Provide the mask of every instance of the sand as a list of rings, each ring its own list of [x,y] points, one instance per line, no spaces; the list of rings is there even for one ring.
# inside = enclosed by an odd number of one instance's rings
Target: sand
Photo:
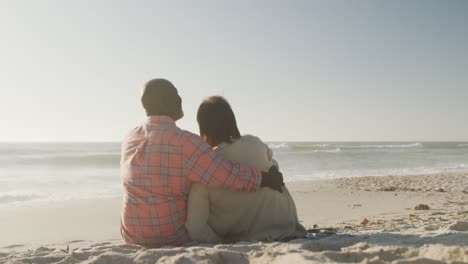
[[[296,202],[300,218],[306,227],[333,227],[339,234],[319,239],[300,239],[287,242],[267,242],[249,241],[233,244],[206,245],[193,242],[183,247],[154,249],[146,249],[138,246],[122,244],[118,236],[120,198],[74,201],[23,208],[0,209],[0,263],[210,263],[410,263],[468,263],[468,173],[448,173],[435,175],[371,177],[349,178],[325,181],[297,182],[287,184]],[[421,204],[429,206],[429,210],[415,210],[416,206]]]

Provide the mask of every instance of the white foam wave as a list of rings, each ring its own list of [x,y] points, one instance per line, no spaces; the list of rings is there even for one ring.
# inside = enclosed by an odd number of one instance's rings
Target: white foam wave
[[[5,194],[1,194],[0,197],[0,204],[5,204],[17,202],[23,202],[35,200],[41,198],[42,198],[42,196],[34,194],[14,193],[7,193]]]
[[[274,152],[281,152],[298,151],[302,152],[306,151],[319,152],[339,152],[343,149],[394,149],[403,148],[401,149],[410,148],[416,148],[423,147],[423,144],[419,143],[397,144],[367,144],[361,145],[345,144],[330,144],[326,143],[320,144],[314,144],[288,143],[271,143],[268,145]]]
[[[312,152],[319,153],[321,152],[326,153],[336,153],[341,152],[341,149],[340,148],[337,148],[333,149],[319,149],[321,150],[317,149]]]
[[[275,144],[272,143],[272,144],[267,145],[272,149],[277,149],[282,148],[289,147],[287,143],[283,143]]]
[[[323,148],[326,147],[330,147],[333,145],[329,144],[315,144],[311,146],[314,147]]]
[[[121,154],[116,152],[114,153],[111,152],[107,153],[103,152],[101,153],[76,153],[54,154],[47,154],[39,155],[35,154],[14,156],[16,155],[8,156],[0,156],[0,167],[4,165],[9,166],[16,164],[46,164],[49,166],[67,166],[71,165],[78,166],[114,166],[118,166],[120,159]]]
[[[335,147],[332,146],[334,145],[326,144],[304,145],[298,145],[285,143],[282,143],[278,144],[270,144],[268,145],[273,151],[278,152],[291,152],[291,151],[303,153],[337,153],[342,151],[341,148]],[[329,148],[332,147],[334,148]]]
[[[468,172],[468,167],[464,164],[456,164],[452,166],[438,167],[419,167],[411,168],[389,169],[367,169],[345,170],[332,170],[312,171],[307,173],[301,172],[295,174],[291,173],[290,174],[283,172],[285,176],[285,181],[289,182],[302,181],[317,180],[341,178],[353,177],[374,176],[402,176],[425,175],[441,174],[445,173],[464,172]]]
[[[33,160],[60,159],[87,158],[111,158],[120,157],[121,153],[119,152],[92,152],[90,153],[65,153],[43,154],[39,154],[21,155],[17,156],[18,158],[23,159]]]
[[[380,148],[411,148],[420,147],[424,146],[420,143],[413,143],[409,144],[394,144],[376,145],[368,145],[370,144],[364,145],[341,145],[337,147],[344,148],[367,148],[371,149],[375,148],[379,149]]]
[[[273,144],[268,144],[269,148],[276,152],[286,152],[291,150],[289,145],[287,143],[283,143],[275,144],[271,143]]]
[[[461,148],[465,147],[468,147],[468,144],[460,144],[456,146],[459,147],[463,147]]]

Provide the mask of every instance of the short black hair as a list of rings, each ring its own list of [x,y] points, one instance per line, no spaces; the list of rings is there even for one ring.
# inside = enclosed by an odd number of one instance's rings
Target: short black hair
[[[211,96],[204,100],[199,107],[197,114],[197,121],[199,125],[200,135],[208,137],[211,141],[217,145],[223,142],[232,143],[232,140],[241,137],[237,124],[235,116],[228,101],[223,96]]]
[[[152,79],[145,84],[142,95],[141,100],[142,104],[147,116],[158,115],[173,117],[177,116],[182,110],[182,106],[181,105],[182,101],[175,86],[169,81],[165,79]]]

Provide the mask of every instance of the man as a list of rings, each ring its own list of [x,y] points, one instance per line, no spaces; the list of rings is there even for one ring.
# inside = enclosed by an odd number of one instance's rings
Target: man
[[[130,131],[122,145],[122,155],[121,166],[124,191],[123,205],[121,215],[121,236],[126,243],[137,244],[148,247],[179,246],[191,240],[190,239],[184,225],[186,221],[188,195],[192,183],[198,183],[215,188],[227,188],[238,191],[255,191],[260,187],[267,186],[279,191],[284,184],[282,174],[272,168],[268,174],[246,167],[225,159],[198,136],[187,131],[182,130],[176,126],[175,122],[183,117],[182,102],[177,90],[171,82],[163,79],[155,79],[150,81],[145,85],[141,101],[148,117],[147,122]]]

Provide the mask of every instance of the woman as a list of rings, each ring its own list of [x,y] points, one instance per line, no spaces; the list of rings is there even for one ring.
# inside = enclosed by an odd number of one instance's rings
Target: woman
[[[241,193],[219,189],[210,189],[198,184],[194,184],[191,189],[188,202],[188,211],[186,227],[192,239],[196,241],[210,243],[229,242],[251,240],[269,241],[289,238],[304,237],[306,232],[303,226],[299,224],[295,205],[291,196],[285,186],[282,193],[268,188],[262,188],[254,193]],[[254,167],[260,170],[268,171],[270,167],[278,164],[272,158],[273,154],[269,147],[258,138],[250,135],[241,136],[237,126],[235,116],[229,104],[223,97],[213,96],[204,100],[200,106],[197,115],[197,119],[200,130],[200,136],[210,145],[226,157],[243,165]]]

